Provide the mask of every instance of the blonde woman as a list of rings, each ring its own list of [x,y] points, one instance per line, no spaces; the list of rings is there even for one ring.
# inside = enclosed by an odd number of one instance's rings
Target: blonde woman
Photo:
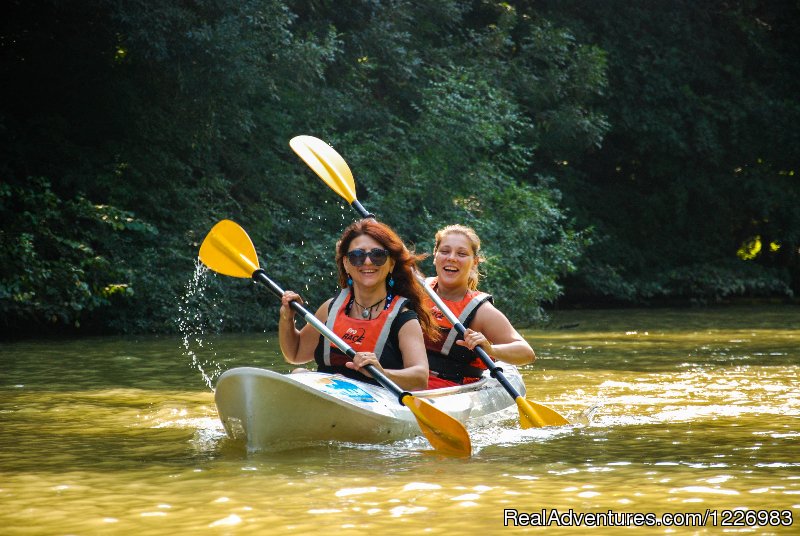
[[[425,341],[430,371],[428,386],[430,389],[476,382],[487,367],[471,350],[480,345],[493,359],[516,365],[531,363],[537,358],[532,348],[516,330],[504,314],[493,305],[491,295],[478,291],[479,275],[478,267],[481,262],[480,239],[472,228],[461,225],[450,225],[436,232],[433,258],[437,276],[427,279],[425,284],[433,289],[464,326],[466,330],[464,338],[458,334],[446,317],[430,299],[426,300],[426,304],[439,328],[440,336],[437,341],[426,334]]]

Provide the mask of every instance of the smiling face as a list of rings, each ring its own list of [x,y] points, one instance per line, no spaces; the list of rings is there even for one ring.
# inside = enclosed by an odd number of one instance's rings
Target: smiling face
[[[373,263],[371,258],[367,257],[363,265],[357,267],[351,264],[346,255],[343,259],[344,266],[346,271],[353,280],[355,286],[362,286],[367,288],[371,288],[377,285],[384,285],[388,275],[394,268],[395,262],[390,256],[382,266],[377,266]],[[385,246],[370,236],[368,235],[361,235],[354,238],[348,246],[347,251],[352,251],[356,249],[361,249],[365,251],[370,251],[376,248],[384,248]]]
[[[465,293],[469,284],[470,276],[476,268],[478,261],[469,238],[464,234],[457,232],[451,232],[444,236],[434,254],[434,263],[438,279],[439,285],[448,289],[463,289]]]

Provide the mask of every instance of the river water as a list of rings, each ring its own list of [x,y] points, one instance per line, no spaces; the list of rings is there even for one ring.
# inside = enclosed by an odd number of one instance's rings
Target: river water
[[[584,526],[560,531],[584,533],[588,523],[675,521],[696,526],[640,528],[642,534],[699,534],[727,532],[758,534],[800,534],[800,307],[780,305],[750,308],[587,311],[555,312],[548,327],[524,332],[540,359],[523,369],[530,398],[558,410],[578,424],[556,429],[519,430],[515,406],[495,424],[470,431],[475,452],[469,460],[440,457],[422,438],[384,445],[324,444],[284,451],[248,453],[225,437],[207,381],[233,366],[257,366],[285,372],[274,335],[218,336],[185,344],[177,338],[89,338],[77,340],[5,343],[0,348],[0,533],[8,535],[109,534],[315,534],[323,530],[343,534],[439,534],[536,533],[581,520]],[[630,528],[605,526],[603,534],[630,533]],[[551,522],[551,528],[531,526],[542,519]]]

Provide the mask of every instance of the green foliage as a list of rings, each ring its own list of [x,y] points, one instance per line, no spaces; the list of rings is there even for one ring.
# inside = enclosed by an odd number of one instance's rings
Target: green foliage
[[[430,251],[435,228],[457,222],[473,225],[483,237],[487,256],[485,287],[516,322],[531,322],[566,289],[572,299],[607,297],[627,302],[671,298],[711,301],[730,295],[784,293],[800,289],[800,190],[797,183],[800,111],[796,71],[795,5],[753,1],[654,4],[611,1],[471,2],[218,0],[147,2],[12,2],[1,21],[0,182],[1,246],[0,315],[6,330],[28,323],[137,332],[178,330],[200,243],[215,221],[229,217],[246,227],[269,274],[286,287],[300,290],[310,305],[319,304],[335,290],[332,245],[355,215],[287,148],[290,137],[307,133],[329,141],[345,158],[355,174],[359,199],[421,251]],[[228,330],[273,329],[277,319],[275,299],[240,280],[204,275],[209,302],[198,299],[209,325]],[[744,261],[735,252],[756,236],[767,246]]]
[[[571,30],[579,41],[602,47],[608,60],[609,89],[603,107],[612,126],[600,149],[580,156],[560,171],[553,171],[579,225],[594,227],[596,240],[579,265],[579,276],[567,283],[574,300],[603,296],[622,301],[642,301],[657,295],[678,299],[770,293],[787,296],[800,291],[800,186],[795,174],[800,162],[796,124],[800,119],[797,77],[791,74],[798,49],[793,22],[800,13],[796,3],[762,1],[638,3],[611,1],[599,3],[577,0],[540,3],[540,14]],[[742,243],[756,236],[783,244],[780,254],[765,251],[753,261],[740,261],[736,254]]]
[[[77,327],[93,311],[114,301],[120,304],[136,290],[130,283],[130,272],[125,262],[111,246],[123,240],[118,236],[124,234],[155,235],[157,229],[128,212],[106,205],[95,205],[81,196],[66,200],[59,198],[45,179],[37,178],[22,187],[4,185],[0,191],[0,201],[6,221],[0,235],[0,274],[0,315],[5,319],[7,328],[30,329],[29,323],[59,327],[66,325]]]
[[[359,177],[363,192],[359,197],[365,205],[417,246],[419,252],[431,251],[435,229],[450,223],[459,222],[474,226],[484,240],[488,261],[485,266],[487,290],[496,294],[498,304],[513,320],[529,323],[541,316],[540,303],[557,298],[561,288],[556,279],[573,268],[573,262],[585,244],[585,236],[572,230],[559,205],[559,195],[545,178],[527,176],[532,156],[530,149],[517,141],[534,129],[533,125],[521,112],[512,95],[493,86],[481,70],[454,68],[434,70],[428,86],[420,92],[418,120],[404,127],[405,136],[372,135],[369,142],[353,140],[356,151],[341,151]]]
[[[682,299],[695,303],[703,304],[720,302],[727,298],[744,295],[760,297],[791,294],[786,275],[778,270],[765,270],[752,265],[744,265],[732,260],[726,263],[700,264],[680,267],[658,273],[654,276],[638,283],[648,292],[645,298],[659,298]]]
[[[495,301],[507,316],[517,323],[528,325],[544,318],[542,310],[538,308],[539,304],[555,301],[563,291],[558,279],[575,269],[575,261],[590,242],[585,232],[575,232],[559,207],[557,195],[550,188],[511,184],[501,190],[493,190],[486,201],[484,209],[474,216],[492,213],[492,217],[476,217],[474,225],[486,243],[486,286],[495,296]]]

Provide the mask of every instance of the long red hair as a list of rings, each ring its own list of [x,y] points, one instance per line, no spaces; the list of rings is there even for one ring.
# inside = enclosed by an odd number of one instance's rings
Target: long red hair
[[[439,332],[429,310],[425,305],[425,292],[416,279],[415,274],[417,262],[423,259],[426,255],[417,255],[409,250],[397,233],[387,225],[370,218],[365,218],[350,225],[345,229],[336,247],[336,262],[338,270],[340,288],[347,288],[347,281],[348,277],[343,262],[352,241],[359,236],[366,235],[371,237],[389,251],[395,265],[391,274],[395,283],[391,290],[396,295],[407,298],[406,306],[416,312],[423,331],[426,335],[436,340]]]

